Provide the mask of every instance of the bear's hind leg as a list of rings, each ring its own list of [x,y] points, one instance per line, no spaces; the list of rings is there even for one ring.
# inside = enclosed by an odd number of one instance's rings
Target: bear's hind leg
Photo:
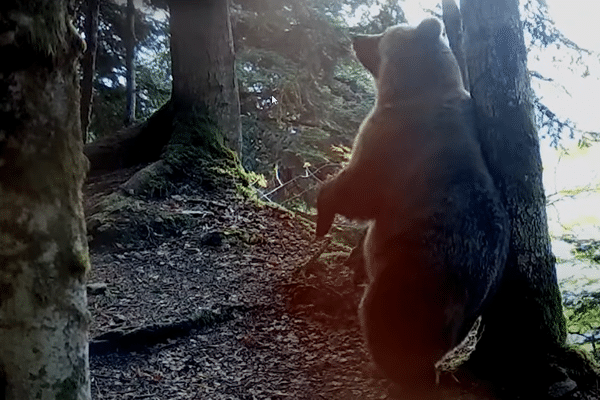
[[[364,335],[371,355],[378,368],[391,380],[401,388],[405,396],[411,396],[415,399],[429,399],[437,396],[435,363],[454,345],[456,328],[463,323],[460,310],[465,307],[465,296],[459,296],[457,287],[435,267],[427,264],[426,250],[413,245],[395,246],[392,253],[371,255],[370,262],[375,264],[368,267],[378,271],[365,292],[359,308],[359,314]]]

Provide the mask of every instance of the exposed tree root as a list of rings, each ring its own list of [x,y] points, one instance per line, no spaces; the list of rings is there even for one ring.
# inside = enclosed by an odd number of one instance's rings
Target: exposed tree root
[[[236,312],[240,311],[244,312],[248,310],[243,307],[237,306],[225,307],[219,311],[207,310],[203,310],[196,316],[192,318],[161,325],[152,325],[129,331],[114,331],[108,332],[97,337],[89,343],[89,349],[90,355],[100,355],[118,351],[123,352],[129,352],[139,350],[156,344],[165,342],[169,339],[173,339],[187,335],[194,329],[198,329],[228,321],[234,318]]]
[[[108,171],[154,161],[159,158],[164,147],[168,142],[171,136],[173,128],[173,111],[171,102],[167,102],[146,121],[124,129],[114,135],[105,137],[86,145],[84,151],[90,162],[90,175],[96,175]]]

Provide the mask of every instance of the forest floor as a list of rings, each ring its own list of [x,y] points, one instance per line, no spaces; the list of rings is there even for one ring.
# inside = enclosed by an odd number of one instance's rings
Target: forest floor
[[[332,240],[314,240],[314,225],[305,217],[243,197],[232,182],[207,185],[182,184],[174,193],[157,199],[135,199],[119,193],[119,186],[132,175],[134,168],[89,178],[85,188],[85,199],[92,267],[88,285],[89,308],[91,312],[90,343],[91,380],[93,399],[341,399],[388,399],[388,383],[370,373],[368,356],[362,341],[356,311],[364,286],[355,282],[353,269],[345,264],[350,248]],[[447,387],[442,398],[486,400],[487,396],[470,394],[457,387]]]

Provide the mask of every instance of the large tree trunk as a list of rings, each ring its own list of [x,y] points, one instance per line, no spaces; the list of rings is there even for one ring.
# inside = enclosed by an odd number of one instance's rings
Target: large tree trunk
[[[139,171],[122,186],[127,193],[136,194],[162,192],[169,179],[181,172],[191,177],[196,176],[201,168],[202,161],[227,160],[232,158],[226,147],[240,154],[241,148],[241,132],[240,109],[235,70],[232,34],[227,0],[170,0],[171,55],[172,61],[173,90],[170,106],[169,122],[172,122],[172,133],[161,159]]]
[[[93,99],[93,84],[95,72],[95,67],[97,48],[98,34],[99,0],[88,0],[86,3],[85,26],[85,38],[87,47],[82,60],[82,69],[81,98],[81,122],[83,143],[87,143],[88,139],[88,132],[91,118]]]
[[[527,55],[523,35],[523,27],[519,17],[518,0],[462,0],[461,5],[466,33],[466,48],[471,90],[476,106],[482,145],[489,167],[511,219],[510,251],[504,279],[492,305],[484,315],[485,331],[470,362],[470,366],[480,377],[502,382],[515,388],[531,387],[538,394],[556,381],[556,374],[551,374],[548,355],[560,349],[565,343],[566,331],[555,267],[555,259],[551,250],[545,207],[545,197],[542,181],[542,167],[538,137],[533,117],[532,96],[526,62]]]
[[[126,100],[125,121],[125,125],[130,125],[135,122],[136,100],[135,64],[135,8],[133,0],[127,0],[126,23],[125,36],[124,40],[126,49]]]
[[[116,137],[86,146],[86,153],[91,158],[92,170],[131,165],[142,160],[151,161],[159,154],[164,143],[168,142],[159,164],[150,166],[124,185],[124,189],[132,193],[146,192],[145,186],[151,181],[140,176],[158,176],[185,170],[189,172],[194,162],[207,155],[230,159],[232,153],[224,151],[226,147],[241,155],[241,131],[240,110],[236,76],[232,34],[227,0],[170,0],[171,49],[173,84],[173,91],[171,101],[143,125],[126,131]],[[150,157],[134,156],[132,152],[141,153],[144,149],[136,149],[137,144],[141,144],[152,153]]]
[[[164,147],[168,143],[173,127],[173,109],[171,102],[167,102],[149,118],[145,121],[123,129],[113,135],[107,136],[86,145],[84,151],[90,162],[90,175],[102,174],[117,169],[155,161],[159,158]]]
[[[204,135],[216,135],[216,138],[208,138],[208,143],[222,143],[239,154],[241,150],[241,131],[239,98],[235,74],[234,53],[228,0],[169,0],[170,11],[171,47],[173,86],[172,98],[176,114],[182,111],[186,113],[192,109],[196,112],[207,113],[216,125],[218,131],[205,130]],[[176,129],[171,140],[180,141],[184,140]]]
[[[90,317],[86,308],[85,278],[89,263],[82,203],[82,184],[85,172],[81,134],[77,58],[83,50],[83,43],[72,27],[67,10],[73,8],[71,2],[66,0],[4,2],[0,9],[0,24],[3,30],[0,52],[0,133],[0,371],[0,398],[10,400],[37,399],[90,399],[87,332]]]

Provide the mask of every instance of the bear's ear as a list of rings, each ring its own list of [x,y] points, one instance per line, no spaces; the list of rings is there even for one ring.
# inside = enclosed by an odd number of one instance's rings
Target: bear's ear
[[[438,39],[442,32],[442,28],[441,24],[439,20],[435,18],[429,18],[422,21],[416,29],[417,29],[418,34],[429,39]]]
[[[382,35],[359,35],[353,38],[353,48],[359,60],[377,79],[380,62],[380,58],[378,46]]]

